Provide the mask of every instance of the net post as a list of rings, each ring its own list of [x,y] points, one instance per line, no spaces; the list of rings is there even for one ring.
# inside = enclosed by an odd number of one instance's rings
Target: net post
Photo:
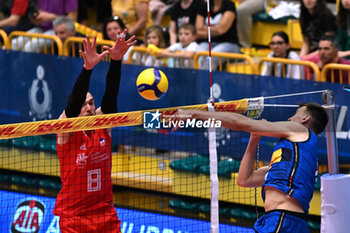
[[[328,123],[326,127],[327,151],[328,166],[329,174],[331,175],[338,174],[339,172],[338,150],[337,143],[335,127],[335,120],[334,103],[335,105],[334,96],[334,92],[330,90],[325,90],[322,95],[322,99],[329,117],[329,119]]]

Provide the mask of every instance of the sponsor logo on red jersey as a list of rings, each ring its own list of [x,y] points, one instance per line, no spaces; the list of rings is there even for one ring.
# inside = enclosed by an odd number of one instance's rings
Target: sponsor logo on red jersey
[[[81,153],[77,155],[76,162],[77,165],[86,165],[87,163],[88,156],[83,153]]]
[[[100,147],[104,147],[105,145],[105,140],[106,139],[102,138],[100,140]]]
[[[84,144],[80,146],[80,150],[87,150],[86,144]]]

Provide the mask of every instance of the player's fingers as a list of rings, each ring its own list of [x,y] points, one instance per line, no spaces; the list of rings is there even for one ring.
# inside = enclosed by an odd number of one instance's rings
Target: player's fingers
[[[123,32],[126,36],[127,35],[128,29],[126,27]]]
[[[103,57],[109,53],[108,49],[107,51],[102,52],[100,55],[100,57]]]
[[[84,51],[87,51],[87,43],[86,39],[83,39],[83,45]]]
[[[86,59],[86,55],[83,51],[79,50],[80,55],[83,57],[85,63]]]
[[[121,38],[121,32],[119,28],[117,31],[117,40],[116,41],[120,40]]]
[[[119,33],[117,37],[119,41],[125,41],[125,34],[123,33]]]
[[[130,47],[136,44],[137,42],[137,40],[134,40],[135,36],[131,36],[133,37],[131,38],[127,41],[127,45]]]
[[[90,44],[90,38],[87,34],[86,36],[87,42],[87,47],[90,47],[91,42]]]
[[[130,43],[127,43],[128,47],[130,47],[136,44],[138,42],[136,40]]]
[[[135,35],[132,36],[125,42],[130,43],[135,39]]]
[[[93,38],[93,43],[91,47],[95,47],[96,43],[97,36],[95,34]]]
[[[111,48],[108,46],[104,45],[103,48],[105,50],[109,51]]]

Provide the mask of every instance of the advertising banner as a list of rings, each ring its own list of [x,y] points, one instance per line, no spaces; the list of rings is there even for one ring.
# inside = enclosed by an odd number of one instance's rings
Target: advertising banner
[[[59,217],[52,214],[55,203],[55,198],[54,198],[4,191],[0,191],[0,220],[0,226],[1,232],[16,233],[60,233],[59,226]],[[121,221],[121,231],[125,233],[184,233],[209,232],[210,228],[210,223],[205,221],[196,220],[160,214],[146,212],[121,208],[116,208],[118,216]],[[253,229],[223,224],[220,224],[220,232],[254,232]]]

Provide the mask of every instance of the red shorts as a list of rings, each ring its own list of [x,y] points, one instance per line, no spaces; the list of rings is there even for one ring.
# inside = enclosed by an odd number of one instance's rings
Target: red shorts
[[[61,233],[94,233],[98,232],[111,233],[121,233],[120,225],[121,223],[117,215],[115,208],[113,206],[106,208],[102,211],[92,211],[91,215],[89,214],[77,216],[68,216],[70,217],[61,216],[59,222]]]

